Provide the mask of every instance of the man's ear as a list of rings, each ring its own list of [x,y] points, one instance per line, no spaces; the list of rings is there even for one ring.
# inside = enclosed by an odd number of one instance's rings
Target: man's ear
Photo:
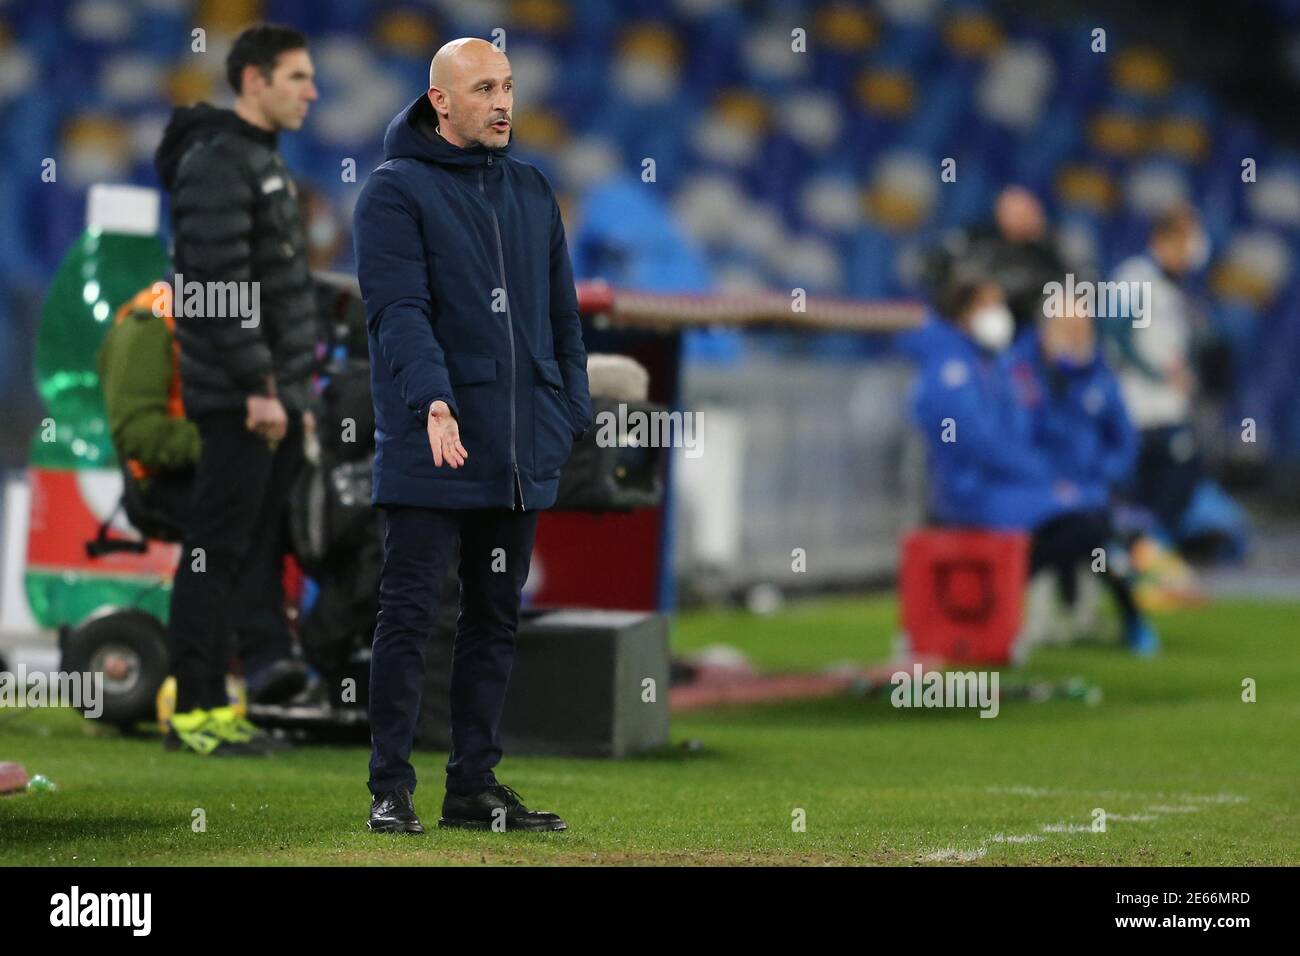
[[[258,88],[255,84],[260,84],[265,85],[266,79],[261,72],[260,68],[252,64],[248,64],[243,67],[241,77],[241,87],[239,95],[245,95],[256,92]]]
[[[445,107],[446,100],[446,96],[445,92],[435,87],[430,87],[427,92],[427,96],[439,120],[441,120],[446,114],[444,109],[440,109],[440,105]]]

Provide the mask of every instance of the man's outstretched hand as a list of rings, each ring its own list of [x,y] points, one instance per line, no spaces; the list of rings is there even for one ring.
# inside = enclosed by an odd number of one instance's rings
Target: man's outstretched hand
[[[448,406],[444,401],[439,400],[432,403],[427,421],[427,432],[435,466],[441,467],[445,461],[454,470],[464,464],[468,454],[460,440],[458,423],[452,415]]]

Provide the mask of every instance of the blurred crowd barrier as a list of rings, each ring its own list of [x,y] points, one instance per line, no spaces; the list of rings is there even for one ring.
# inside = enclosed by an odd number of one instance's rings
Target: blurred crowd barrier
[[[896,570],[900,532],[923,518],[923,452],[907,418],[906,397],[913,372],[907,362],[894,358],[833,361],[798,358],[779,360],[764,357],[740,366],[695,365],[684,373],[682,406],[702,416],[703,455],[693,458],[677,448],[672,461],[677,503],[674,518],[674,557],[680,597],[685,601],[742,594],[764,584],[785,591],[811,590],[891,578]]]

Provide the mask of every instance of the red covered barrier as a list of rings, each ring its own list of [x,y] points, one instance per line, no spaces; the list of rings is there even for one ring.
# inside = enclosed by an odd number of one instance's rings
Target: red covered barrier
[[[979,663],[1006,663],[1021,627],[1024,591],[1028,568],[1029,537],[1025,533],[943,528],[917,530],[903,539],[901,570],[902,621],[914,654],[936,656],[946,660]]]

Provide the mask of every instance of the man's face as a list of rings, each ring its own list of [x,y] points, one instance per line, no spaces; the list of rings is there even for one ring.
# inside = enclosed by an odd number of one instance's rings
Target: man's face
[[[1044,352],[1051,360],[1067,359],[1086,364],[1095,356],[1096,340],[1095,324],[1086,303],[1079,300],[1073,303],[1066,301],[1063,315],[1042,318],[1040,326],[1040,338]]]
[[[246,70],[244,80],[244,93],[252,98],[265,117],[275,129],[297,130],[302,126],[308,112],[310,103],[319,98],[314,82],[314,69],[308,52],[302,48],[280,54],[268,80],[257,70]]]
[[[1204,239],[1200,234],[1200,227],[1197,220],[1189,218],[1175,229],[1158,238],[1155,243],[1156,256],[1167,270],[1179,276],[1185,275],[1193,270],[1195,266],[1197,241]]]
[[[1046,220],[1041,205],[1033,194],[1024,189],[1012,187],[1006,190],[998,197],[995,208],[995,216],[997,224],[1004,238],[1013,243],[1019,243],[1036,241],[1042,237],[1046,230]]]
[[[429,97],[438,113],[442,133],[452,144],[465,148],[481,145],[491,149],[503,148],[510,140],[513,113],[513,83],[510,64],[506,56],[498,51],[466,48],[456,59],[445,89],[430,87]]]

